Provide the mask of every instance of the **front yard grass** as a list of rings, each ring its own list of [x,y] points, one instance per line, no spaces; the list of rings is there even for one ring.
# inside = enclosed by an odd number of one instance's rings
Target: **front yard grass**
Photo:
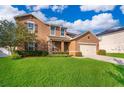
[[[120,58],[124,58],[124,53],[107,53],[107,56],[116,57]]]
[[[60,87],[58,86],[67,87],[79,87],[86,86],[84,87],[91,86],[93,87],[98,86],[124,86],[124,69],[122,65],[120,68],[120,66],[105,62],[95,60],[91,59],[84,58],[78,59],[80,58],[62,57],[33,57],[31,58],[24,58],[16,60],[13,60],[9,58],[0,58],[0,86],[19,86],[26,87],[24,86],[33,87],[44,87],[42,86],[49,87]]]

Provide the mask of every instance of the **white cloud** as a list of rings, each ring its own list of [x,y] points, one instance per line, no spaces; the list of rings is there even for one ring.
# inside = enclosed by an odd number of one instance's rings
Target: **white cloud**
[[[7,6],[3,5],[4,6],[0,6],[0,21],[1,19],[5,19],[9,20],[14,21],[14,17],[18,15],[21,15],[27,13],[25,11],[21,11],[17,9],[19,8],[15,8],[11,6]],[[44,22],[48,20],[49,19],[45,16],[46,15],[39,11],[35,12],[32,12],[33,15],[37,16],[40,20],[44,21]],[[43,7],[43,6],[42,5],[42,7]],[[45,7],[45,6],[44,5],[44,7]]]
[[[124,14],[124,6],[123,4],[120,8],[123,14]]]
[[[51,21],[54,21],[58,19],[56,17],[52,17],[48,19]]]
[[[116,7],[113,5],[83,5],[81,6],[80,7],[81,11],[93,11],[98,12],[103,11],[101,12],[110,11],[112,10]]]
[[[118,25],[118,20],[115,20],[113,19],[111,14],[107,13],[103,13],[103,14],[96,15],[92,17],[92,20],[84,20],[86,21],[79,20],[75,21],[73,25],[76,26],[77,31],[78,30],[82,29],[80,30],[103,30],[111,28]]]
[[[32,14],[44,22],[48,20],[48,18],[44,15],[46,14],[41,13],[43,12],[38,11],[36,12],[32,12]]]
[[[104,13],[97,15],[93,16],[91,20],[87,20],[89,19],[82,21],[84,20],[79,19],[73,22],[73,23],[62,20],[58,20],[58,19],[50,21],[46,21],[51,24],[64,26],[69,28],[68,31],[76,33],[78,32],[79,34],[79,31],[84,31],[89,30],[93,31],[96,30],[100,30],[98,31],[104,30],[118,26],[119,22],[118,20],[113,19],[112,15],[109,13]]]
[[[49,5],[28,5],[25,7],[31,11],[38,11],[42,9],[48,9],[49,7]]]
[[[60,13],[69,6],[65,5],[26,5],[26,8],[32,12],[33,11],[40,11],[42,9],[50,9],[54,12],[60,12]]]
[[[21,11],[17,9],[19,8],[15,8],[11,6],[5,5],[1,5],[0,8],[0,20],[3,19],[7,19],[13,21],[14,21],[14,16],[24,14],[25,12],[26,11]]]
[[[31,13],[36,16],[41,20],[47,23],[57,25],[68,27],[68,31],[76,33],[79,33],[79,31],[84,31],[89,30],[94,31],[92,30],[97,30],[99,31],[104,30],[118,26],[119,22],[119,20],[113,19],[112,14],[108,13],[104,13],[96,15],[91,18],[91,20],[87,19],[88,20],[83,20],[79,19],[73,22],[69,22],[64,20],[57,19],[56,17],[47,18],[41,11],[39,11]],[[13,20],[14,16],[19,15],[24,13],[26,12],[18,10],[18,8],[15,8],[11,6],[0,6],[0,19],[4,19]]]
[[[51,11],[57,12],[61,12],[69,6],[66,5],[54,5],[49,7],[53,10]]]
[[[33,5],[26,5],[26,7],[25,5],[26,9],[30,10],[31,12],[32,10]]]
[[[64,20],[55,20],[53,21],[48,21],[47,23],[55,25],[63,26],[65,22]]]
[[[34,10],[47,9],[49,8],[49,5],[36,5],[34,8]]]

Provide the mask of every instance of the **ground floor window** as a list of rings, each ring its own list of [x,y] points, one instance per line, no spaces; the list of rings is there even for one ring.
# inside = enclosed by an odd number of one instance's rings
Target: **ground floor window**
[[[34,42],[28,42],[28,50],[35,50],[36,48],[36,43]]]

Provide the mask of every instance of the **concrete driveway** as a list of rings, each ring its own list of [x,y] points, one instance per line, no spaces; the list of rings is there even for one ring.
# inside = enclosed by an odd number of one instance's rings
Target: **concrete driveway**
[[[107,56],[97,55],[86,55],[83,57],[90,58],[94,59],[108,62],[121,65],[124,65],[124,59],[122,58],[111,57]]]

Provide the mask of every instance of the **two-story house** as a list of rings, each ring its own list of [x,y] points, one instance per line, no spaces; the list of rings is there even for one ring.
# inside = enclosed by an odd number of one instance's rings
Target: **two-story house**
[[[99,46],[98,45],[99,41],[95,35],[92,32],[88,31],[85,32],[79,35],[74,34],[67,32],[67,28],[65,27],[60,26],[56,25],[52,25],[48,24],[45,23],[36,16],[32,14],[26,14],[24,15],[20,15],[15,17],[16,22],[18,22],[26,25],[28,29],[31,33],[35,33],[37,37],[35,38],[39,41],[37,42],[32,42],[26,43],[23,47],[21,46],[17,48],[20,50],[45,50],[50,52],[48,53],[59,52],[69,52],[70,55],[72,55],[76,56],[78,54],[76,53],[82,52],[84,54],[96,54],[96,50],[97,51]]]

